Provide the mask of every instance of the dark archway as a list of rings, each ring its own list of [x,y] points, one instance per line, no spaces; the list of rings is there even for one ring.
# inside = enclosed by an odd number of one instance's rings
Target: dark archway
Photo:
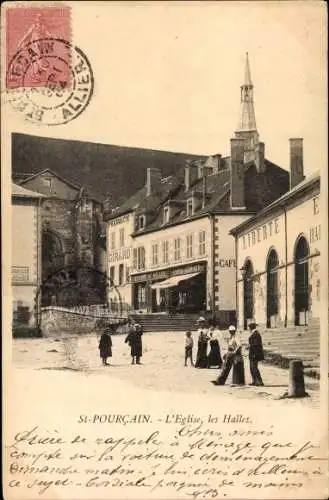
[[[254,295],[253,276],[254,272],[252,263],[248,258],[244,264],[243,268],[244,268],[243,288],[244,300],[244,329],[247,329],[248,324],[248,320],[253,319],[254,307]]]
[[[278,255],[275,249],[271,249],[268,256],[266,269],[267,271],[267,327],[270,328],[271,326],[271,317],[276,316],[278,312],[278,268],[279,262]]]
[[[295,325],[303,325],[307,324],[307,313],[309,309],[309,271],[308,260],[310,252],[308,242],[304,236],[300,236],[295,247],[294,259],[295,263],[295,286],[294,293],[295,315]]]

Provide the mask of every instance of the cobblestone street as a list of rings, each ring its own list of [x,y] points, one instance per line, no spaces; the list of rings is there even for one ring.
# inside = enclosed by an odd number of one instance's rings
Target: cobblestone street
[[[232,374],[230,374],[226,386],[218,387],[211,383],[216,377],[219,369],[197,369],[190,366],[184,368],[184,332],[145,333],[143,341],[143,354],[141,366],[131,366],[130,361],[130,348],[124,342],[125,336],[121,335],[113,336],[113,357],[109,359],[110,365],[105,367],[101,365],[98,348],[98,338],[96,334],[77,337],[30,339],[14,339],[13,344],[13,361],[15,368],[23,369],[27,368],[35,370],[59,370],[66,371],[68,383],[70,379],[70,372],[83,373],[92,379],[95,375],[95,379],[100,375],[123,382],[129,386],[136,386],[140,389],[176,392],[213,394],[222,397],[255,399],[267,401],[276,400],[287,391],[289,374],[287,370],[261,363],[260,367],[265,387],[251,387],[247,385],[251,382],[247,354],[245,352],[245,364],[246,386],[240,387],[231,385]],[[305,376],[306,389],[310,397],[297,400],[284,399],[275,403],[316,407],[319,399],[319,382]],[[196,345],[194,351],[194,359],[196,354]]]

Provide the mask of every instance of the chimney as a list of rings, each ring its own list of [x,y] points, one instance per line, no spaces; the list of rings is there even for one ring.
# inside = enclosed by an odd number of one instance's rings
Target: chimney
[[[147,192],[146,196],[150,196],[150,195],[155,193],[158,189],[162,178],[162,174],[160,169],[152,167],[148,167],[150,168],[147,168],[147,177],[146,182]]]
[[[258,173],[264,173],[265,169],[265,162],[264,164],[265,156],[265,145],[263,142],[259,142],[257,145],[256,150],[255,160],[256,168]]]
[[[245,139],[233,138],[231,141],[231,209],[245,209],[244,183],[244,151]]]
[[[220,171],[221,167],[221,160],[222,156],[221,154],[217,154],[214,156],[213,169],[213,174],[217,174]]]
[[[185,191],[188,191],[197,179],[198,177],[198,168],[197,166],[193,164],[191,160],[186,161],[185,170]]]
[[[207,187],[207,175],[204,174],[203,177],[202,195],[202,208],[204,208],[206,203]]]
[[[290,190],[304,180],[305,176],[304,177],[303,160],[303,138],[290,138]]]

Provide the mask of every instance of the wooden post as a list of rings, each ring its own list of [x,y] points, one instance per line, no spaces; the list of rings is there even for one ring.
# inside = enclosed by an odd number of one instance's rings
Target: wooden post
[[[289,364],[289,380],[288,397],[304,397],[309,395],[305,391],[304,377],[303,366],[303,362],[300,360],[292,360]]]

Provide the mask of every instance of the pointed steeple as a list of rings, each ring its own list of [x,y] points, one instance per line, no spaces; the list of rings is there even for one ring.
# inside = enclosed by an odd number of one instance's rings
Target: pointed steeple
[[[253,85],[251,79],[250,67],[249,62],[248,53],[246,53],[245,72],[243,85],[241,87],[241,102],[240,117],[237,132],[253,132],[257,131],[253,99]]]
[[[264,171],[264,163],[265,147],[264,143],[259,142],[259,135],[257,130],[254,107],[253,94],[253,86],[251,76],[248,54],[247,52],[246,54],[244,78],[244,82],[241,87],[241,92],[240,115],[238,127],[234,134],[236,139],[242,139],[244,142],[244,163],[254,162],[258,172]]]
[[[251,86],[253,85],[251,79],[250,67],[249,62],[248,51],[246,54],[245,71],[244,85],[247,86]]]

